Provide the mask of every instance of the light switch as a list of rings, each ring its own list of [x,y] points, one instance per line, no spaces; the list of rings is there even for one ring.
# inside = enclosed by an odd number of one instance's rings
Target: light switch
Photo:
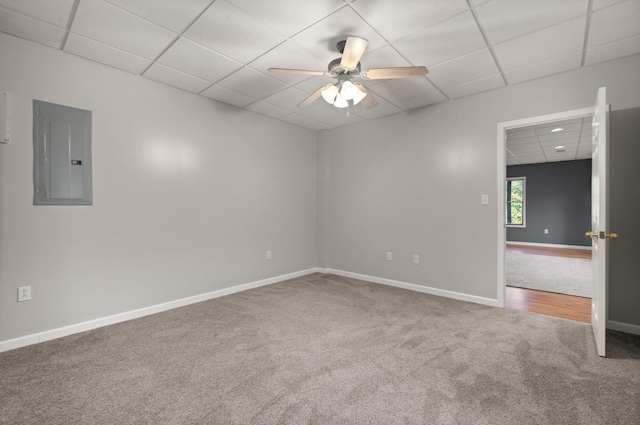
[[[481,197],[481,204],[484,205],[488,205],[489,201],[488,194],[482,194]]]

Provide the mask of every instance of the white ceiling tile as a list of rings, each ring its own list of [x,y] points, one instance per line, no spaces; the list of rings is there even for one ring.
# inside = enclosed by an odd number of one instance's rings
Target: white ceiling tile
[[[436,91],[436,88],[424,78],[420,77],[415,78],[397,79],[385,81],[385,82],[375,85],[375,92],[389,101],[394,103],[401,100],[430,93]],[[363,85],[367,86],[366,81]]]
[[[199,94],[234,106],[243,107],[255,101],[256,99],[250,97],[218,85],[213,85]]]
[[[371,109],[366,109],[357,113],[357,115],[365,119],[369,120],[379,118],[385,116],[395,114],[403,111],[390,103],[384,103],[386,104],[381,104]]]
[[[516,156],[529,155],[542,152],[541,146],[537,143],[533,143],[528,145],[521,144],[523,145],[508,145],[509,150]]]
[[[505,77],[510,84],[514,84],[561,72],[580,67],[582,58],[582,52],[578,52],[573,54],[568,55],[541,62],[507,71],[504,72]]]
[[[361,61],[363,71],[374,68],[404,67],[413,65],[401,56],[392,46],[389,45],[382,48],[364,55]]]
[[[308,94],[311,94],[315,92],[320,88],[329,83],[334,83],[338,80],[330,76],[326,75],[324,76],[316,76],[295,85],[296,88],[303,91]]]
[[[172,0],[104,0],[139,16],[171,30],[177,33],[183,32],[187,27],[213,0],[182,0],[178,1]]]
[[[208,81],[215,82],[229,75],[243,66],[240,63],[227,58],[207,48],[181,37],[158,59],[158,63],[162,64]]]
[[[582,125],[582,120],[574,120],[574,122],[567,122],[563,121],[560,126],[558,123],[552,123],[534,126],[534,130],[537,135],[558,135],[562,133],[577,133],[581,131]],[[562,131],[551,132],[552,130],[558,128],[562,128]]]
[[[271,117],[276,118],[281,117],[290,113],[291,112],[276,106],[263,101],[257,101],[245,107],[247,109],[260,114]]]
[[[327,72],[327,63],[317,58],[292,41],[286,41],[286,42],[274,48],[256,60],[250,63],[249,66],[264,73],[271,67],[280,68],[301,69]],[[294,84],[310,78],[309,75],[274,72],[268,74],[288,84]]]
[[[0,0],[0,5],[33,18],[52,24],[61,28],[66,29],[74,4],[74,0]]]
[[[431,67],[427,76],[436,86],[443,88],[455,86],[499,73],[499,70],[489,49],[484,49],[479,51],[469,54],[435,66]]]
[[[333,121],[341,120],[344,118],[349,118],[353,116],[354,108],[349,108],[350,110],[346,108],[338,108],[325,102],[321,97],[318,101],[302,109],[297,112],[298,115],[305,116],[320,122],[330,123]],[[365,110],[361,106],[358,110]],[[362,119],[357,118],[358,121]]]
[[[599,9],[610,6],[614,4],[619,3],[622,1],[627,1],[625,0],[593,0],[593,4],[592,7],[593,11],[599,10]]]
[[[249,68],[245,67],[218,82],[219,85],[254,98],[261,99],[287,87],[287,85],[279,81]]]
[[[353,113],[347,116],[346,112],[345,114],[340,115],[328,122],[328,124],[335,127],[350,125],[365,121],[364,119]]]
[[[446,1],[436,0],[406,0],[401,3],[385,0],[369,0],[365,1],[356,1],[352,3],[352,7],[384,37],[390,42],[398,40],[468,9],[468,5],[465,0],[450,0]]]
[[[417,96],[403,100],[395,102],[396,105],[401,108],[406,110],[425,106],[448,100],[443,94],[438,91],[433,92]]]
[[[154,64],[142,75],[145,77],[157,81],[185,90],[196,93],[198,93],[207,87],[212,83],[170,68],[160,64]]]
[[[313,130],[319,130],[331,128],[331,126],[325,123],[322,123],[307,117],[295,113],[291,113],[293,114],[286,115],[280,118],[281,120],[303,127]]]
[[[429,67],[487,47],[481,33],[471,12],[465,12],[393,44],[398,51],[414,65],[423,65]]]
[[[640,53],[640,36],[637,36],[599,46],[587,50],[586,55],[585,64],[588,65],[615,59],[635,54]]]
[[[297,104],[298,104],[309,96],[309,94],[295,88],[291,87],[267,97],[264,98],[263,101],[268,103],[279,107],[291,112],[295,112],[298,111]]]
[[[292,40],[304,47],[311,53],[326,63],[341,56],[336,46],[339,41],[344,40],[350,35],[362,37],[368,40],[368,44],[367,51],[373,51],[387,44],[385,40],[355,12],[350,7],[344,7],[331,15],[294,36]]]
[[[248,63],[285,40],[283,36],[266,27],[257,20],[236,7],[223,0],[216,0],[184,34],[185,37],[204,45],[228,57],[243,63]]]
[[[94,61],[138,75],[144,71],[151,63],[149,59],[142,58],[115,48],[83,37],[76,34],[70,33],[63,49],[68,52]]]
[[[524,144],[538,143],[538,138],[536,137],[532,137],[514,138],[510,135],[508,133],[507,138],[507,146],[519,145]]]
[[[567,132],[563,131],[558,133],[543,135],[539,135],[538,138],[541,142],[551,142],[560,143],[568,139],[574,139],[577,143],[577,141],[580,136],[580,131],[571,132]]]
[[[232,3],[244,11],[248,14],[253,16],[272,29],[288,37],[293,35],[313,24],[339,8],[345,6],[344,0],[303,1],[297,0],[228,0]]]
[[[491,76],[482,78],[472,81],[455,86],[442,89],[449,98],[456,98],[478,93],[505,86],[504,80],[501,74],[496,74]]]
[[[498,62],[504,71],[507,71],[575,53],[582,51],[584,40],[584,34],[586,22],[586,15],[579,18],[536,32],[494,46],[494,51]]]
[[[582,60],[582,52],[578,52],[570,55],[564,56],[546,61],[537,63],[519,68],[513,69],[510,71],[505,71],[504,76],[510,84],[515,84],[534,79],[580,67],[580,64]]]
[[[130,53],[149,59],[154,59],[176,38],[176,34],[166,29],[134,15],[104,1],[92,0],[82,0],[78,7],[71,31],[78,34]]]
[[[533,129],[529,127],[524,127],[526,128],[509,129],[506,133],[509,140],[511,139],[526,138],[535,138],[536,134],[534,130]]]
[[[495,0],[483,4],[476,9],[479,22],[491,44],[495,44],[537,31],[570,19],[587,14],[588,0],[572,0],[568,1],[548,0]]]
[[[588,48],[592,48],[597,46],[635,36],[640,35],[640,1],[636,0],[629,0],[597,11],[592,14],[588,39]]]
[[[36,42],[47,46],[59,49],[67,33],[66,31],[50,24],[37,20],[17,12],[1,7],[0,8],[0,31],[18,37]]]

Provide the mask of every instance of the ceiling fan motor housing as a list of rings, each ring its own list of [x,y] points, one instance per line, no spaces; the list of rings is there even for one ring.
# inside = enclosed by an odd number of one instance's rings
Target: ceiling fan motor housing
[[[353,75],[359,75],[361,70],[361,65],[359,61],[354,70],[350,71],[345,70],[341,65],[341,58],[338,58],[331,61],[328,66],[328,70],[329,74],[333,77],[338,77],[336,76],[344,74]]]

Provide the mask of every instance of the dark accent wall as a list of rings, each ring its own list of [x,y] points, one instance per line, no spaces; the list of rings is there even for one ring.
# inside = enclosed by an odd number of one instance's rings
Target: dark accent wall
[[[620,238],[609,241],[609,320],[637,326],[640,330],[640,167],[638,163],[640,156],[640,107],[610,112],[609,153],[609,231],[617,232]]]
[[[526,177],[526,228],[507,227],[507,241],[590,246],[590,240],[583,235],[590,229],[591,216],[591,159],[583,160],[521,165],[507,167],[507,177]],[[545,234],[543,229],[548,229],[549,233]]]

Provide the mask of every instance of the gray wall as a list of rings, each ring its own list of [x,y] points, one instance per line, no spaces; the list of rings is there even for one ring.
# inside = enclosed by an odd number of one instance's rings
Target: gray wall
[[[386,117],[373,121],[325,131],[321,136],[330,178],[325,180],[323,189],[326,205],[321,220],[328,235],[321,250],[331,268],[493,299],[497,298],[498,230],[496,192],[504,189],[504,182],[498,182],[498,158],[497,127],[498,123],[593,106],[598,87],[607,86],[608,101],[614,111],[640,106],[640,54],[619,60],[602,63]],[[489,205],[481,205],[481,194],[489,194]],[[388,250],[394,253],[393,261],[386,261],[385,254]],[[412,264],[412,254],[420,255],[420,264]]]
[[[591,159],[583,160],[507,166],[507,177],[526,177],[526,228],[507,227],[507,241],[542,243],[568,245],[591,246],[591,241],[583,235],[591,226]],[[543,229],[548,229],[549,233],[545,234]]]
[[[316,155],[317,133],[224,104],[58,51],[0,33],[1,68],[0,88],[11,93],[11,144],[0,144],[0,341],[56,328],[315,267],[316,263]],[[93,111],[93,206],[33,206],[32,102],[33,98]],[[16,288],[27,284],[32,287],[32,301],[17,303]],[[272,250],[273,260],[266,261],[266,250]]]
[[[609,320],[621,323],[640,325],[640,146],[640,107],[616,111],[610,113],[609,179],[609,230],[619,233],[620,238],[609,242]]]

